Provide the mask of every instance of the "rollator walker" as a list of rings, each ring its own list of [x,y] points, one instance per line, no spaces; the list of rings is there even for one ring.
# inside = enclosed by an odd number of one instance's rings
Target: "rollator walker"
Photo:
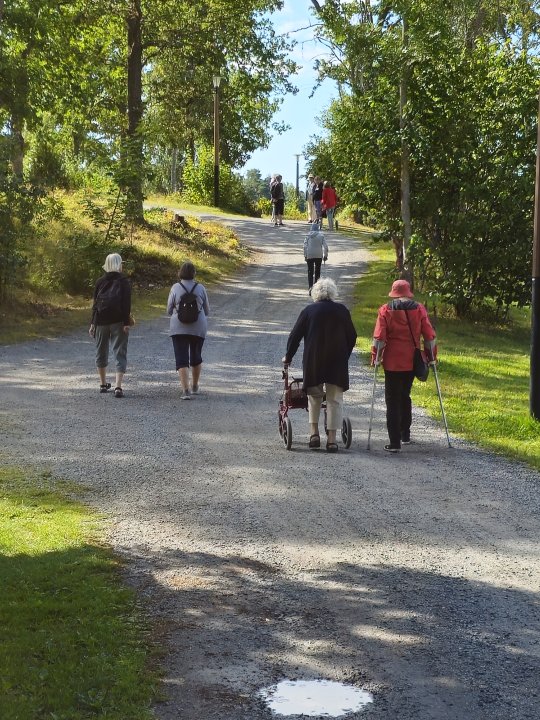
[[[292,446],[292,424],[289,415],[289,410],[300,409],[308,410],[308,397],[306,392],[302,389],[303,378],[294,378],[289,379],[289,364],[284,364],[282,372],[282,376],[284,383],[284,387],[281,399],[279,400],[278,419],[278,425],[279,433],[287,450],[290,450]],[[344,417],[342,422],[341,435],[343,444],[346,449],[350,448],[352,440],[352,429],[349,417]],[[321,407],[324,413],[324,429],[327,434],[327,416],[326,395],[324,395]]]

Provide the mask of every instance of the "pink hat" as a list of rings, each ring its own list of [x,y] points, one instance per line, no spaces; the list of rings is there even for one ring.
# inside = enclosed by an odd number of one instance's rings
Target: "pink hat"
[[[390,291],[389,296],[394,298],[401,297],[405,297],[412,298],[413,296],[410,285],[408,281],[403,279],[399,279],[394,282]]]

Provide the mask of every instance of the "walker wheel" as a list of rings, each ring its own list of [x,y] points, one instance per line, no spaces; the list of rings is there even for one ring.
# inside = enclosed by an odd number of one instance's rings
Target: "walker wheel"
[[[352,428],[350,420],[348,417],[343,419],[342,426],[341,435],[344,446],[346,449],[350,448],[352,440]]]
[[[281,437],[283,436],[282,420],[281,413],[278,409],[278,430]]]
[[[292,425],[290,419],[287,417],[283,419],[281,429],[281,433],[284,444],[287,450],[290,450],[292,445]]]

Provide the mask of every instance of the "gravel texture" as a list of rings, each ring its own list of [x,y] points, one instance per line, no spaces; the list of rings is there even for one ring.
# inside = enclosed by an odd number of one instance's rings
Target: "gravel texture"
[[[353,429],[353,446],[334,455],[308,450],[307,412],[292,410],[293,448],[287,453],[277,433],[277,409],[282,387],[280,362],[289,330],[308,298],[302,243],[307,224],[293,223],[277,230],[263,221],[228,220],[253,250],[253,261],[244,273],[209,291],[212,312],[201,380],[202,395],[182,402],[165,315],[134,327],[130,341],[124,399],[99,394],[93,347],[85,329],[65,337],[0,348],[2,447],[5,460],[31,463],[86,486],[91,503],[111,516],[110,543],[127,560],[126,573],[154,620],[165,645],[164,701],[154,708],[159,720],[260,720],[273,716],[258,698],[258,691],[282,679],[326,679],[354,683],[374,693],[375,703],[348,718],[406,720],[539,720],[540,660],[539,473],[497,457],[457,440],[449,450],[443,429],[416,410],[413,428],[415,443],[396,456],[385,453],[383,389],[378,385],[371,451],[366,450],[372,376],[355,355],[351,361],[351,391],[344,397]],[[336,280],[347,303],[370,254],[341,232],[327,235],[331,254],[325,271]],[[300,354],[292,367],[300,375]]]

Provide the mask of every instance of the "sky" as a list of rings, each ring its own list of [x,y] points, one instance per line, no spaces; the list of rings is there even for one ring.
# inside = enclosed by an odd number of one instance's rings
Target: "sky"
[[[313,39],[313,30],[308,27],[316,21],[310,0],[284,0],[284,9],[272,17],[276,31],[280,33],[289,32],[291,38],[298,42],[291,55],[300,67],[299,74],[292,78],[292,83],[300,89],[296,96],[286,96],[280,109],[272,121],[285,122],[291,128],[283,134],[274,136],[268,148],[256,150],[241,172],[254,168],[259,169],[263,177],[276,173],[282,174],[284,182],[296,185],[296,154],[300,154],[312,135],[322,133],[316,118],[329,104],[334,95],[334,84],[326,80],[321,87],[316,90],[313,97],[309,98],[316,81],[316,74],[313,68],[313,60],[324,54],[324,47],[316,45]],[[300,189],[304,189],[304,157],[299,157]]]

